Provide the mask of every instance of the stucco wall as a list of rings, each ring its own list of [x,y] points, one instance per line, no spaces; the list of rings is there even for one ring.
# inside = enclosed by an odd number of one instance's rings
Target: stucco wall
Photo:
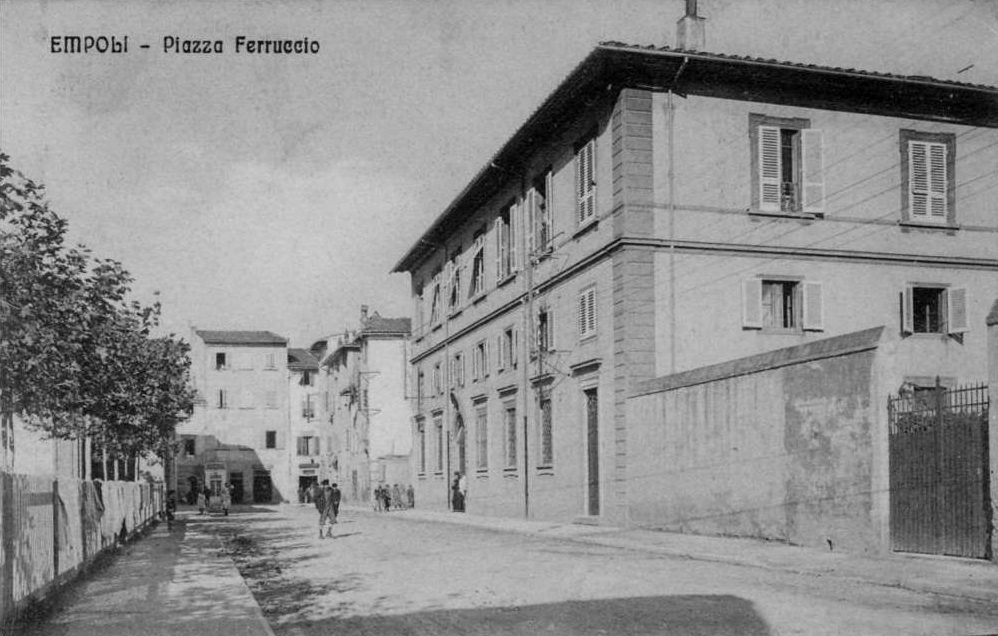
[[[634,524],[688,532],[767,538],[820,547],[831,545],[854,551],[881,550],[881,529],[886,520],[874,517],[873,488],[877,445],[887,445],[886,437],[875,436],[878,402],[874,380],[876,351],[869,349],[772,368],[761,362],[757,371],[634,397],[628,403],[629,439],[630,518]]]

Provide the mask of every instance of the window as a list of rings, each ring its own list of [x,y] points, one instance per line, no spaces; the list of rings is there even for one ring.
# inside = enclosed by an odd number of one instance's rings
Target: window
[[[554,351],[555,347],[554,338],[553,317],[553,313],[551,309],[545,306],[541,306],[538,311],[536,329],[537,347],[539,351],[544,352]]]
[[[901,130],[902,199],[903,221],[932,224],[955,224],[954,201],[955,135],[944,133],[926,133],[910,130]]]
[[[434,395],[442,395],[443,393],[442,371],[440,362],[436,362],[432,371],[432,389]]]
[[[307,395],[302,398],[302,417],[308,420],[312,419],[315,415],[313,404],[312,397],[311,395]]]
[[[435,466],[434,465],[435,472],[440,473],[443,469],[444,445],[442,414],[437,413],[433,417],[436,441]]]
[[[426,440],[425,421],[421,419],[418,419],[416,424],[417,428],[417,438],[418,442],[417,446],[418,450],[418,472],[423,475],[426,471]]]
[[[823,309],[822,286],[821,282],[784,279],[753,278],[743,281],[743,328],[793,332],[823,330]]]
[[[480,380],[487,377],[489,365],[488,360],[488,343],[485,339],[476,344],[473,350],[473,380]]]
[[[950,287],[926,285],[908,285],[902,295],[902,331],[909,334],[918,333],[961,334],[969,330],[966,307],[967,303],[966,289],[961,287]]]
[[[498,364],[497,368],[500,372],[505,369],[515,369],[518,361],[517,352],[518,339],[517,332],[514,327],[510,326],[505,329],[498,337]]]
[[[485,292],[485,285],[484,281],[485,269],[484,251],[485,239],[484,231],[480,230],[476,233],[474,242],[470,253],[471,263],[471,278],[469,286],[468,297],[473,298]]]
[[[465,374],[463,353],[458,352],[453,355],[451,362],[450,379],[452,386],[463,387],[465,382],[464,374]]]
[[[416,421],[416,435],[417,447],[419,454],[415,459],[418,461],[419,473],[422,474],[426,472],[426,422],[421,418]]]
[[[553,237],[551,203],[551,188],[552,173],[549,169],[544,176],[535,180],[532,189],[528,191],[526,203],[529,228],[529,257],[535,257],[545,255],[550,251]]]
[[[416,392],[417,401],[422,401],[424,396],[425,386],[425,375],[423,369],[417,369],[417,373]]]
[[[275,354],[271,353],[267,353],[265,357],[265,368],[269,370],[276,369],[276,361]]]
[[[219,389],[217,397],[217,407],[220,409],[224,409],[229,408],[228,390],[223,389]]]
[[[319,456],[319,437],[315,436],[301,436],[297,438],[297,455],[302,456]]]
[[[431,286],[431,308],[430,323],[431,325],[435,324],[441,320],[441,301],[440,278],[440,274],[438,271],[433,278]]]
[[[596,288],[594,286],[586,289],[579,294],[578,301],[578,320],[579,338],[582,339],[596,335]]]
[[[270,430],[265,432],[265,448],[270,449],[277,449],[277,431]]]
[[[495,221],[496,255],[496,279],[497,283],[517,272],[517,218],[518,206],[512,201],[503,210]]]
[[[476,418],[475,422],[476,430],[476,464],[478,470],[486,470],[488,467],[488,427],[487,404],[484,402],[479,402],[476,406]]]
[[[312,373],[308,370],[303,370],[299,384],[302,386],[313,386],[314,380]]]
[[[187,456],[194,456],[196,448],[195,444],[196,442],[195,438],[183,438],[183,454]]]
[[[750,114],[750,133],[752,149],[753,181],[753,205],[762,211],[789,213],[807,212],[811,213],[822,212],[824,208],[823,136],[822,130],[810,128],[809,120],[771,117],[757,114]]]
[[[421,283],[414,291],[414,304],[413,313],[415,324],[416,333],[422,336],[424,325],[424,307],[423,288]]]
[[[505,434],[505,467],[515,469],[517,465],[517,433],[516,408],[514,404],[509,404],[505,406],[503,414]]]
[[[216,370],[222,370],[226,369],[227,365],[226,358],[226,353],[215,353],[215,364]]]
[[[595,219],[596,192],[595,169],[595,138],[592,138],[577,148],[575,160],[576,172],[577,219],[579,226],[583,225]]]
[[[552,418],[552,403],[550,394],[546,392],[541,394],[539,401],[539,423],[540,447],[539,466],[549,467],[553,465],[553,441]]]
[[[452,313],[460,308],[461,294],[461,277],[462,265],[458,254],[456,254],[448,264],[448,292],[447,303],[448,311]]]

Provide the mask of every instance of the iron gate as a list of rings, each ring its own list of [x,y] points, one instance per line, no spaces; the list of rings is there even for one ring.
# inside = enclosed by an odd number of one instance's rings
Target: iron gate
[[[937,378],[935,388],[910,391],[888,399],[889,428],[890,518],[892,549],[898,551],[982,558],[989,558],[990,502],[988,475],[988,392],[985,384],[949,389],[941,387]]]

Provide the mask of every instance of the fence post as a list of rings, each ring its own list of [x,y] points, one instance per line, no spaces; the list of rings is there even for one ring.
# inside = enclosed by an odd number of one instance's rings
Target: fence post
[[[52,481],[52,506],[53,524],[52,522],[53,533],[52,537],[53,541],[53,580],[58,579],[60,566],[59,553],[60,548],[59,541],[59,499],[59,482],[57,478]]]
[[[3,553],[3,565],[0,577],[0,626],[13,618],[13,595],[14,547],[15,543],[13,485],[13,476],[5,472],[0,472],[0,503],[0,549]]]

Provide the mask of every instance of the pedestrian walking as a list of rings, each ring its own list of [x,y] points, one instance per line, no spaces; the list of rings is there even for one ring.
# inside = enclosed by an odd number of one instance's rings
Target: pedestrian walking
[[[461,473],[456,471],[454,474],[454,478],[451,485],[452,495],[452,510],[456,512],[460,512],[464,510],[464,499],[461,490]]]
[[[414,490],[413,485],[409,484],[406,491],[407,497],[408,508],[413,510],[414,506]]]
[[[199,510],[199,515],[203,515],[207,504],[207,499],[204,490],[199,490],[197,496],[196,504]]]
[[[391,496],[390,491],[387,485],[382,485],[382,494],[384,505],[384,511],[390,511],[391,507]]]
[[[373,506],[375,511],[382,511],[383,500],[382,497],[381,486],[379,485],[375,487],[373,494]]]
[[[319,514],[319,539],[324,538],[323,529],[330,520],[332,512],[332,488],[329,484],[329,480],[325,479],[314,493],[313,500],[316,508]],[[331,522],[328,531],[331,537]]]
[[[395,483],[392,489],[392,497],[396,510],[400,510],[404,507],[402,493],[399,484]]]
[[[230,484],[226,483],[223,487],[221,494],[221,505],[223,512],[223,516],[228,516],[231,505],[232,500],[231,495],[231,488]]]

